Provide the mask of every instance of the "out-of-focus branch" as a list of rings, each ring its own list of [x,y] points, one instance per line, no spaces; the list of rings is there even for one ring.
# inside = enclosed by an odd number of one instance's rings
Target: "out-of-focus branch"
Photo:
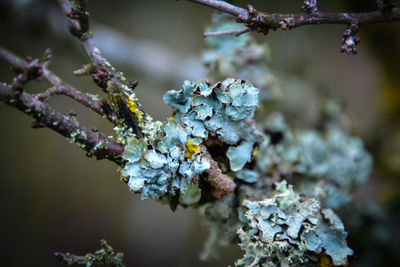
[[[231,35],[238,36],[245,33],[252,31],[254,29],[248,28],[242,28],[244,29],[232,30],[228,31],[214,32],[207,32],[203,34],[205,38],[206,37],[217,36]]]
[[[224,1],[210,0],[187,0],[189,1],[213,8],[220,11],[236,16],[237,23],[243,23],[248,27],[262,33],[266,34],[271,30],[281,29],[283,30],[295,28],[307,25],[334,24],[345,24],[349,29],[352,25],[356,25],[351,28],[357,28],[357,30],[362,26],[368,24],[388,22],[400,21],[400,8],[394,8],[394,1],[377,1],[380,10],[372,12],[348,13],[327,13],[319,11],[316,5],[316,1],[305,1],[302,9],[306,12],[303,14],[270,14],[256,11],[251,5],[247,5],[246,9],[235,6]],[[357,42],[348,42],[347,36],[343,41],[341,52],[351,53],[356,53],[357,49],[353,49]],[[352,32],[350,35],[356,36],[357,32]]]
[[[6,104],[16,108],[21,111],[29,115],[35,119],[38,125],[52,129],[65,137],[71,142],[76,144],[87,152],[89,156],[94,156],[98,159],[106,158],[118,164],[122,164],[122,159],[120,155],[123,153],[123,146],[111,139],[96,131],[92,131],[80,125],[76,120],[76,119],[62,114],[54,110],[47,104],[40,101],[31,95],[25,92],[22,92],[18,94],[13,94],[12,87],[4,83],[0,85],[0,100]]]
[[[197,80],[205,76],[206,72],[199,56],[195,54],[184,54],[177,51],[162,44],[149,40],[134,39],[115,29],[103,24],[96,22],[93,27],[99,47],[106,57],[121,65],[127,66],[134,69],[139,69],[144,72],[149,73],[158,73],[152,78],[156,79],[172,81],[187,80]],[[148,60],[155,57],[158,60]],[[109,42],[110,38],[114,42]]]

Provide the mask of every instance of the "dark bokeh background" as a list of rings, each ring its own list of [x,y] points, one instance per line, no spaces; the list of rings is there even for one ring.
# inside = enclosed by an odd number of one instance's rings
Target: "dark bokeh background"
[[[30,129],[31,118],[1,103],[0,108],[0,204],[1,266],[59,266],[53,255],[53,251],[66,251],[83,254],[98,249],[98,240],[105,238],[117,251],[124,251],[127,266],[226,266],[239,257],[240,251],[236,248],[226,248],[220,262],[202,263],[198,257],[207,233],[196,210],[179,208],[174,214],[168,207],[152,201],[140,201],[139,197],[130,193],[126,185],[120,181],[114,164],[87,158],[80,149],[70,144],[62,137],[47,129]],[[380,157],[377,161],[378,168],[373,178],[372,195],[387,204],[397,194],[400,157],[395,145],[383,149],[382,139],[399,132],[399,80],[397,76],[399,68],[400,28],[398,24],[372,25],[362,30],[358,56],[346,56],[338,53],[344,26],[332,25],[303,27],[289,32],[276,31],[261,39],[269,41],[271,53],[271,68],[282,76],[295,76],[314,86],[342,98],[353,121],[355,134],[363,136],[369,149]],[[137,92],[146,111],[157,119],[165,119],[170,113],[169,107],[162,102],[162,96],[168,89],[179,88],[184,79],[199,79],[204,77],[205,71],[201,65],[200,52],[206,48],[202,35],[212,13],[210,9],[184,1],[163,0],[141,1],[118,0],[120,1],[92,0],[89,5],[95,38],[109,60],[128,77],[140,80]],[[0,44],[22,56],[39,57],[47,47],[54,50],[51,69],[66,81],[86,92],[100,93],[89,77],[73,77],[71,71],[88,62],[76,39],[68,34],[63,16],[55,0],[0,0]],[[51,98],[52,105],[61,112],[77,111],[79,121],[88,127],[94,126],[111,135],[111,126],[100,117],[65,97]],[[320,9],[335,11],[373,10],[375,1],[320,1]],[[298,12],[301,1],[249,1],[258,9],[273,12]],[[14,77],[7,64],[0,61],[0,81],[8,82]],[[37,93],[50,85],[44,82],[28,84],[27,91]],[[383,152],[399,157],[390,167],[386,167]],[[241,6],[246,1],[235,1]],[[364,200],[372,196],[363,195]]]

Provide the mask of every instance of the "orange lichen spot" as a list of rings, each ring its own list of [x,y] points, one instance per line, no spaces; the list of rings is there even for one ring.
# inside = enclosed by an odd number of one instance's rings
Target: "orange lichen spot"
[[[200,147],[199,145],[195,145],[193,141],[194,140],[189,140],[186,145],[186,149],[185,158],[190,159],[191,159],[193,155],[199,151],[200,151]]]

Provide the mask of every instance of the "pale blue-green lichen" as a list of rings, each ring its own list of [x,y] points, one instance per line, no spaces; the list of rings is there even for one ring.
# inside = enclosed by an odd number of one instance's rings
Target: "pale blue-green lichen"
[[[352,251],[346,245],[344,228],[340,220],[329,207],[338,209],[350,200],[354,189],[365,181],[371,168],[371,159],[359,140],[346,133],[342,120],[344,118],[337,106],[327,105],[326,112],[321,105],[322,101],[307,83],[302,83],[285,75],[284,87],[279,86],[267,65],[268,46],[258,44],[250,34],[244,34],[238,37],[234,36],[210,37],[206,39],[210,49],[203,54],[203,61],[209,69],[209,77],[219,80],[229,77],[236,77],[251,81],[256,87],[261,89],[259,95],[263,103],[258,113],[260,120],[270,116],[266,123],[260,122],[264,134],[254,143],[250,140],[242,139],[234,145],[230,145],[225,138],[224,145],[228,144],[225,154],[231,164],[223,171],[239,179],[235,193],[203,206],[202,213],[210,230],[210,235],[207,241],[202,255],[202,259],[215,258],[218,246],[229,242],[237,243],[238,234],[246,254],[237,264],[243,266],[316,266],[324,261],[325,266],[345,264]],[[205,86],[197,90],[196,94],[204,97],[189,104],[184,93],[173,96],[181,101],[176,106],[178,120],[189,125],[200,138],[206,138],[207,131],[215,132],[213,120],[203,123],[194,120],[204,121],[230,99],[217,91],[218,102],[203,100],[214,93]],[[206,31],[215,32],[236,29],[242,26],[233,22],[229,16],[213,15],[212,25]],[[253,210],[263,203],[271,209],[271,215],[264,221],[256,221],[262,216]],[[246,116],[245,108],[237,109],[230,108],[226,113],[238,119]],[[283,182],[275,189],[273,182],[288,179],[295,185],[296,193]],[[286,114],[291,126],[300,127],[291,129],[280,115],[273,112],[278,109]],[[204,107],[195,107],[195,114],[187,115],[200,100]],[[234,226],[239,226],[238,233],[231,233]],[[196,92],[189,85],[186,90]],[[290,90],[280,91],[288,86]],[[218,122],[222,120],[214,115]],[[312,130],[298,130],[307,128]]]
[[[100,101],[99,95],[97,94],[86,93],[86,95],[92,99],[92,100],[98,102],[96,101]]]
[[[86,145],[80,142],[79,141],[77,137],[80,137],[82,139],[87,139],[87,135],[86,132],[82,131],[79,128],[70,133],[69,137],[66,137],[66,138],[70,143],[74,144],[82,149],[85,149],[86,147]]]
[[[183,89],[170,91],[164,96],[164,101],[168,104],[175,108],[175,119],[186,127],[192,136],[200,138],[207,138],[210,132],[216,133],[221,141],[233,147],[239,145],[242,141],[248,145],[242,145],[239,152],[247,157],[236,163],[234,172],[242,168],[237,165],[243,165],[243,161],[247,162],[253,150],[254,143],[261,139],[262,135],[256,128],[253,121],[254,112],[258,104],[258,89],[246,81],[229,78],[221,82],[212,85],[205,81],[192,82],[185,82]],[[236,152],[231,152],[232,158]]]
[[[237,230],[240,240],[239,246],[245,251],[244,257],[236,262],[236,266],[299,266],[316,263],[318,254],[326,253],[331,259],[334,266],[346,265],[348,256],[353,254],[352,250],[347,247],[346,238],[347,234],[342,223],[336,214],[331,209],[323,209],[320,202],[314,199],[302,199],[285,181],[277,184],[276,193],[269,198],[259,201],[244,201],[240,211],[240,217],[244,225]]]
[[[280,136],[281,140],[275,140],[276,144],[272,144],[271,141],[265,142],[261,145],[258,155],[257,166],[261,173],[267,174],[277,166],[281,169],[292,174],[295,187],[298,191],[310,196],[315,197],[324,203],[325,206],[336,209],[351,201],[352,197],[352,193],[357,186],[366,181],[372,168],[372,159],[368,152],[366,152],[360,139],[355,137],[351,137],[342,131],[336,128],[331,128],[321,132],[309,130],[291,130],[284,121],[283,117],[278,114],[271,114],[264,128],[272,137]]]
[[[216,135],[221,142],[229,146],[226,155],[229,160],[231,171],[239,173],[251,159],[255,144],[262,139],[263,135],[256,129],[253,120],[254,112],[258,104],[258,90],[248,82],[231,78],[213,85],[204,80],[193,82],[185,82],[182,89],[167,92],[164,97],[165,102],[175,109],[174,118],[165,123],[155,122],[147,123],[143,139],[131,138],[126,147],[123,157],[127,162],[121,173],[128,182],[130,189],[134,192],[140,193],[143,199],[148,197],[159,199],[168,196],[180,196],[181,204],[188,205],[199,199],[197,189],[191,185],[198,182],[193,179],[210,168],[210,159],[200,154],[200,147],[204,145],[210,134]],[[255,182],[254,175],[248,179],[241,174],[242,179],[248,182]],[[184,196],[188,191],[192,196]]]
[[[128,185],[133,192],[141,193],[142,200],[148,197],[156,199],[162,198],[165,194],[174,195],[178,193],[185,195],[187,190],[190,186],[194,177],[202,173],[210,167],[209,159],[194,156],[191,160],[186,158],[184,149],[189,137],[186,130],[175,121],[171,119],[163,125],[162,130],[165,135],[158,140],[152,140],[154,145],[151,145],[143,139],[132,138],[126,148],[123,157],[127,162],[121,173],[123,177],[128,178]]]
[[[257,43],[254,37],[250,34],[243,34],[239,36],[232,36],[228,35],[224,36],[208,37],[206,39],[209,49],[203,53],[203,62],[209,68],[208,76],[216,80],[221,80],[230,77],[235,77],[251,81],[260,91],[261,100],[273,100],[279,98],[281,94],[277,80],[268,67],[267,62],[269,57],[269,46],[265,43],[261,44]],[[205,30],[208,32],[218,32],[243,28],[243,25],[234,22],[230,16],[222,13],[217,13],[212,16],[211,25]]]

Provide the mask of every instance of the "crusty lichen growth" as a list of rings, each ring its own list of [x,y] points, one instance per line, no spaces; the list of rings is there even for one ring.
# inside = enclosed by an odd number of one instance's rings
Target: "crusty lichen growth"
[[[106,240],[101,240],[100,243],[101,249],[92,254],[90,253],[83,256],[80,256],[68,253],[61,253],[57,252],[53,254],[63,263],[67,265],[83,265],[87,267],[94,265],[104,265],[116,267],[124,267],[123,260],[123,254],[119,252],[119,253],[114,252],[114,249],[108,244]]]

